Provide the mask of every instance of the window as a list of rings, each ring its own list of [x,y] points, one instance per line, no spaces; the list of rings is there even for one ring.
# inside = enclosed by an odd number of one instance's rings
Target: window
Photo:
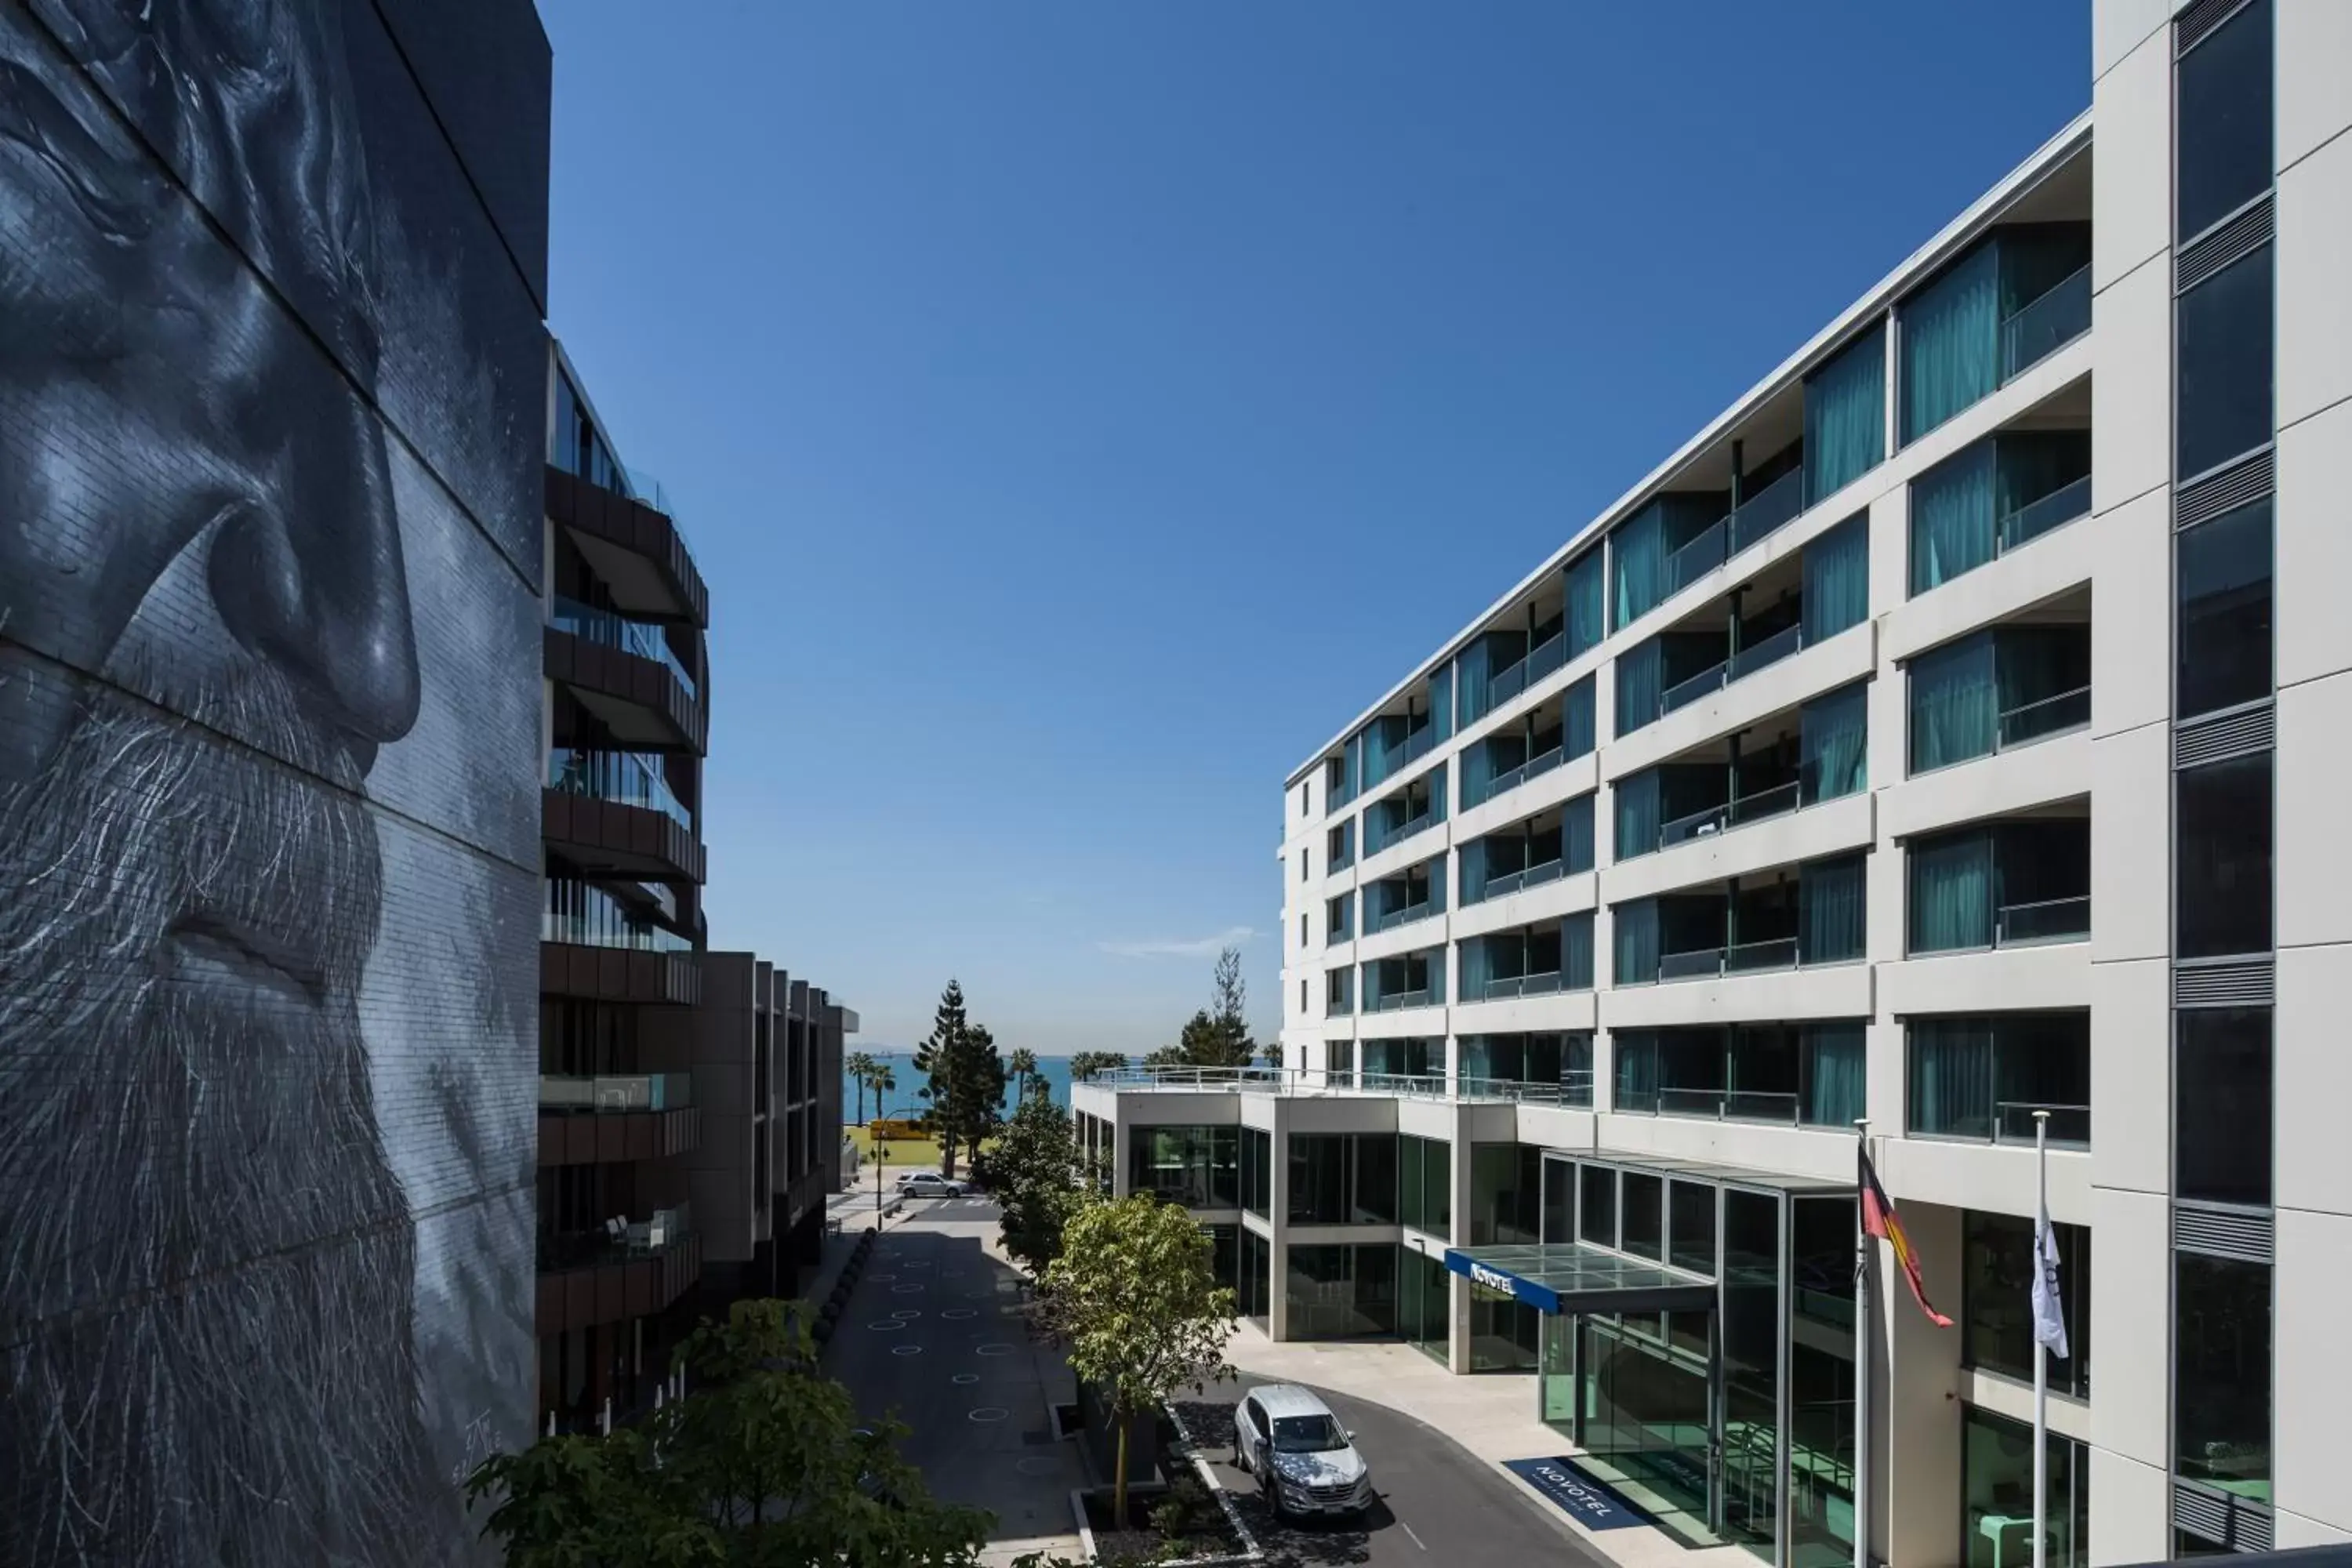
[[[2271,1500],[2272,1280],[2269,1266],[2182,1252],[2175,1257],[2175,1466],[2177,1474],[2267,1504]]]
[[[1567,1161],[1546,1156],[1542,1167],[1541,1243],[1550,1245],[1572,1242],[1574,1237],[1574,1165]]]
[[[2029,1382],[2034,1374],[2031,1357],[2037,1350],[2031,1303],[2034,1266],[2032,1219],[1970,1210],[1964,1215],[1963,1363]],[[2045,1349],[2050,1389],[2082,1398],[2089,1395],[2090,1343],[2091,1232],[2081,1226],[2053,1224],[2057,1247],[2061,1305],[2070,1354],[2063,1361]]]
[[[1668,1260],[1674,1267],[1711,1278],[1717,1273],[1716,1245],[1716,1190],[1711,1184],[1677,1181],[1671,1184],[1670,1228]],[[1850,1273],[1853,1260],[1852,1224],[1849,1216],[1845,1263]]]
[[[2032,1143],[2034,1110],[2050,1110],[2049,1139],[2054,1143],[2087,1146],[2089,1138],[2090,1058],[2087,1013],[2014,1013],[1971,1016],[1915,1017],[1908,1024],[1907,1128],[1914,1134]]]
[[[1138,1129],[1129,1148],[1131,1191],[1150,1192],[1163,1201],[1192,1208],[1231,1208],[1238,1203],[1239,1179],[1238,1128],[1227,1126],[1162,1126]]]
[[[1451,1237],[1452,1145],[1441,1141],[1398,1134],[1397,1144],[1400,1224],[1444,1238]]]
[[[2177,478],[2187,480],[2263,446],[2273,439],[2274,257],[2267,245],[2197,285],[2177,300]]]
[[[1302,849],[1299,854],[1300,879],[1303,882],[1308,879],[1309,869],[1310,852],[1306,849]]]
[[[1876,328],[1839,353],[1834,358],[1804,380],[1804,492],[1807,504],[1819,502],[1882,462],[1885,449],[1885,361],[1884,327]]]
[[[1324,1068],[1327,1074],[1351,1078],[1354,1071],[1355,1044],[1353,1040],[1326,1040],[1325,1047]]]
[[[1285,1283],[1290,1336],[1300,1341],[1391,1334],[1396,1331],[1397,1247],[1393,1243],[1290,1246]]]
[[[1303,911],[1299,916],[1298,930],[1298,945],[1303,949],[1307,947],[1309,942],[1308,915]]]
[[[2178,716],[2183,719],[2269,696],[2273,689],[2273,499],[2266,497],[2178,534]]]
[[[1662,1177],[1627,1171],[1622,1178],[1622,1249],[1635,1256],[1654,1260],[1663,1259],[1664,1190]]]
[[[1471,1245],[1536,1243],[1540,1240],[1541,1152],[1536,1146],[1513,1143],[1475,1144],[1471,1150]]]
[[[1964,1510],[1959,1560],[1969,1568],[2014,1568],[2032,1561],[2032,1429],[2030,1426],[1975,1406],[1963,1406]],[[2047,1437],[2045,1471],[2048,1489],[2048,1568],[2084,1568],[2089,1563],[2090,1472],[2085,1446],[2052,1431]]]
[[[1303,1014],[1307,1011],[1308,1005],[1307,983],[1303,976],[1299,982],[1299,1011]]]
[[[1325,1012],[1327,1016],[1344,1016],[1354,1012],[1354,970],[1349,966],[1327,971],[1326,1002]]]
[[[2264,752],[2177,773],[2179,844],[2176,863],[2178,952],[2183,959],[2264,953],[2273,948],[2273,754]]]
[[[1583,1242],[1613,1248],[1618,1244],[1615,1205],[1617,1172],[1610,1167],[1589,1164],[1580,1166],[1581,1200],[1578,1237]]]
[[[1242,1205],[1253,1214],[1266,1218],[1270,1205],[1271,1157],[1271,1134],[1260,1129],[1244,1128],[1240,1130],[1239,1167]]]
[[[2178,242],[2188,242],[2272,186],[2273,161],[2273,29],[2270,0],[2255,0],[2184,53],[2177,67],[2176,198]]]
[[[1327,942],[1332,944],[1350,940],[1353,934],[1352,917],[1355,894],[1344,893],[1327,902]]]
[[[2176,1191],[2179,1198],[2267,1206],[2273,1200],[2273,1015],[2267,1008],[2184,1010],[2177,1014],[2176,1104]]]
[[[1397,1213],[1397,1157],[1393,1134],[1293,1134],[1288,1139],[1288,1218],[1293,1224],[1395,1224]]]

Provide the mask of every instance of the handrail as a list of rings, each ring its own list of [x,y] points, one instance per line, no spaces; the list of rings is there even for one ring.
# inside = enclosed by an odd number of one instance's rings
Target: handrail
[[[541,1110],[572,1112],[653,1111],[682,1109],[691,1104],[691,1075],[682,1072],[636,1074],[562,1075],[541,1074],[539,1082],[538,1106]]]
[[[2001,516],[1995,529],[1995,553],[2002,555],[2064,523],[2087,514],[2091,508],[2091,477],[2086,474]]]
[[[1786,627],[1758,643],[1733,653],[1728,660],[1729,669],[1727,684],[1781,660],[1801,650],[1803,645],[1802,624],[1799,623]]]
[[[1801,463],[1740,503],[1731,515],[1732,531],[1730,553],[1738,553],[1790,522],[1803,510],[1803,467]]]
[[[2000,325],[2003,379],[2005,383],[2089,330],[2092,306],[2091,268],[2086,264],[2006,317]]]
[[[1503,794],[1558,767],[1564,759],[1563,747],[1556,746],[1509,770],[1490,779],[1477,805],[1492,800]]]
[[[1557,994],[1563,989],[1563,974],[1560,970],[1517,975],[1490,977],[1483,987],[1482,999],[1490,1000]]]
[[[1549,861],[1489,879],[1476,899],[1465,902],[1478,902],[1543,885],[1558,879],[1563,874],[1564,861],[1556,858]]]
[[[1719,565],[1727,559],[1727,547],[1732,519],[1728,512],[1686,542],[1666,558],[1665,593],[1669,595],[1685,587]]]
[[[551,626],[580,637],[584,641],[661,663],[669,669],[689,698],[698,700],[698,686],[669,644],[660,626],[639,621],[558,595],[550,596],[547,622]]]
[[[1664,689],[1660,696],[1659,710],[1661,717],[1726,685],[1730,662],[1727,658]]]
[[[2050,1110],[2049,1142],[2086,1147],[2090,1142],[2090,1106],[2049,1102],[1995,1101],[1991,1141],[1998,1142],[2031,1142],[2033,1136],[2032,1111]],[[2011,1117],[2009,1112],[2024,1111],[2022,1117]]]
[[[1420,902],[1370,918],[1365,921],[1364,935],[1374,934],[1412,922],[1442,911],[1443,906],[1426,895]]]
[[[1432,1005],[1432,989],[1426,987],[1415,990],[1386,994],[1371,1001],[1364,1010],[1374,1013]]]
[[[2084,940],[2089,933],[2090,898],[2089,894],[2000,906],[1995,912],[1994,946],[2011,947]],[[2081,919],[2078,924],[2071,918],[2079,911]]]
[[[1730,805],[1727,803],[1706,807],[1661,825],[1658,830],[1658,849],[1670,847],[1721,830],[1727,823]]]
[[[2086,684],[2070,690],[2000,711],[1996,718],[1994,752],[1998,752],[2089,724],[2092,686]]]
[[[1734,944],[1725,950],[1725,969],[1727,973],[1744,973],[1768,969],[1797,967],[1800,962],[1799,942],[1795,936]]]

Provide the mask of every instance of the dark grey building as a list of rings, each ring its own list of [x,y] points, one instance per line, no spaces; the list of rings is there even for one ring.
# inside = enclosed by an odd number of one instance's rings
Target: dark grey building
[[[0,1560],[11,1563],[456,1563],[483,1554],[457,1484],[476,1461],[531,1434],[534,911],[541,897],[539,801],[549,48],[530,0],[0,0]]]

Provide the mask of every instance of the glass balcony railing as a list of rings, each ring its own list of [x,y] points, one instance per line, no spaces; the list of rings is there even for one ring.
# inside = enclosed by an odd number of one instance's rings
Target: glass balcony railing
[[[639,753],[554,748],[548,755],[547,786],[557,791],[660,812],[690,832],[695,828],[692,815],[667,784],[661,758]]]
[[[1377,835],[1368,830],[1366,854],[1379,853],[1400,844],[1433,826],[1437,818],[1433,805],[1423,807],[1420,814],[1394,828]]]
[[[599,886],[568,879],[549,879],[542,916],[542,941],[621,949],[666,952],[692,952],[695,945],[690,939],[645,920]]]
[[[1390,755],[1389,771],[1391,774],[1427,754],[1435,742],[1435,729],[1433,723],[1425,722],[1418,729],[1413,731]]]
[[[1657,977],[1663,982],[1715,977],[1722,973],[1724,951],[1717,947],[1661,954]]]
[[[1566,647],[1564,635],[1556,633],[1524,657],[1488,677],[1486,711],[1490,712],[1564,666]]]
[[[699,697],[696,681],[671,647],[661,626],[639,622],[558,595],[550,600],[548,624],[593,644],[652,659],[667,667],[691,699]]]
[[[1667,559],[1665,590],[1668,596],[1697,580],[1727,560],[1727,545],[1733,519],[1727,514],[1675,550]]]
[[[1438,911],[1430,900],[1424,898],[1420,901],[1382,914],[1368,914],[1365,921],[1365,933],[1369,935],[1396,928],[1427,917]]]
[[[583,1112],[656,1111],[684,1109],[691,1105],[691,1075],[681,1072],[630,1075],[541,1075],[538,1107],[544,1111]]]
[[[2091,717],[2091,688],[2087,686],[2001,711],[1998,717],[1996,750],[2006,750],[2061,732],[2087,726]]]
[[[1801,464],[1739,504],[1729,519],[1731,524],[1730,552],[1736,554],[1765,538],[1796,518],[1803,510],[1803,470]]]
[[[1732,655],[1729,660],[1727,680],[1736,680],[1793,655],[1802,647],[1802,624],[1794,624]]]
[[[1739,797],[1727,804],[1707,807],[1662,825],[1657,847],[1663,848],[1796,811],[1800,803],[1798,781],[1792,781]]]
[[[1500,897],[1542,885],[1559,879],[1563,872],[1563,861],[1556,858],[1523,869],[1488,878],[1479,899],[1468,901],[1478,901]]]
[[[1996,912],[1995,944],[2000,947],[2025,946],[2087,940],[2090,930],[2090,900],[2088,895],[2001,906]]]
[[[1465,1076],[1457,1079],[1454,1097],[1464,1100],[1492,1100],[1589,1107],[1591,1096],[1591,1073],[1588,1070],[1570,1070],[1559,1080],[1528,1080]]]
[[[2091,504],[2091,479],[2088,474],[2000,518],[1995,540],[1998,552],[2003,554],[2058,527],[2088,513]]]
[[[1794,1092],[1706,1088],[1667,1087],[1652,1091],[1652,1104],[1643,1107],[1662,1115],[1750,1121],[1795,1126],[1802,1123],[1802,1100]]]
[[[1426,1006],[1432,1005],[1432,992],[1426,988],[1419,990],[1385,994],[1369,999],[1365,1010],[1370,1013],[1374,1013]]]
[[[1559,971],[1539,973],[1493,977],[1485,982],[1481,999],[1491,1000],[1553,994],[1563,989],[1562,975]]]
[[[1564,759],[1564,751],[1559,747],[1554,747],[1506,772],[1496,774],[1488,783],[1480,801],[1492,800],[1503,794],[1558,767]]]
[[[1797,967],[1800,961],[1798,939],[1793,936],[1738,944],[1726,949],[1725,968],[1727,973],[1744,973]]]
[[[2047,1139],[2050,1143],[2088,1147],[2090,1142],[2090,1106],[2039,1102],[1995,1102],[1993,1124],[1994,1142],[2031,1144],[2034,1142],[2034,1111],[2049,1111]]]
[[[1727,680],[1730,661],[1726,660],[1666,689],[1660,698],[1660,715],[1670,713],[1689,703],[1722,689]]]
[[[618,1215],[599,1228],[582,1232],[540,1235],[537,1239],[537,1269],[548,1273],[602,1266],[656,1256],[684,1243],[692,1232],[690,1206],[682,1203],[674,1208],[656,1210],[650,1218],[634,1222]]]
[[[2089,330],[2092,321],[2091,271],[2087,264],[2004,320],[2000,331],[2003,381],[2008,381]]]

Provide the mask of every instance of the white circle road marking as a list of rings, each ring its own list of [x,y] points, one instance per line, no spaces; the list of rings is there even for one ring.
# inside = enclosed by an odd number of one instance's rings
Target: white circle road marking
[[[904,1309],[892,1311],[890,1315],[894,1320],[906,1321],[916,1319],[921,1315],[919,1310],[908,1309]]]
[[[897,1279],[896,1274],[886,1272],[870,1273],[866,1278],[874,1282],[879,1283],[891,1281]]]
[[[906,1326],[904,1322],[894,1319],[887,1319],[871,1322],[867,1325],[870,1331],[887,1331],[902,1330]]]
[[[976,1310],[968,1308],[956,1308],[943,1310],[940,1315],[943,1320],[951,1321],[965,1321],[974,1319],[978,1315]]]
[[[923,1347],[919,1345],[908,1344],[892,1347],[892,1354],[897,1355],[912,1355],[921,1353]]]
[[[1012,1354],[1014,1347],[1009,1343],[999,1342],[982,1344],[977,1347],[975,1353],[983,1356],[996,1356]]]
[[[971,1373],[955,1373],[951,1378],[951,1383],[957,1385],[968,1385],[977,1384],[980,1380],[979,1374]]]
[[[1003,1421],[1008,1417],[1009,1411],[1002,1407],[981,1407],[968,1413],[968,1420],[977,1423],[986,1424]]]
[[[902,1294],[918,1293],[923,1290],[924,1287],[919,1283],[904,1283],[892,1285],[892,1293]]]

